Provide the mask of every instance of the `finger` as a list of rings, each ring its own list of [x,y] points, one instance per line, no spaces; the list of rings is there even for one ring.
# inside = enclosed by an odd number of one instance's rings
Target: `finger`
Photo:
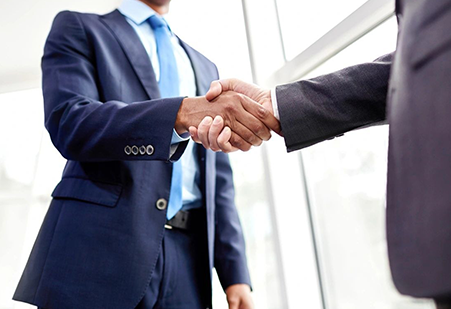
[[[197,132],[198,138],[199,140],[206,149],[210,149],[210,145],[208,137],[208,133],[213,120],[211,117],[207,116],[201,121],[198,127]]]
[[[222,79],[217,81],[221,84],[221,88],[223,92],[230,91],[234,91],[235,88],[241,81],[237,79],[231,78],[229,79]],[[244,83],[243,81],[242,83]]]
[[[222,131],[224,127],[224,121],[222,117],[220,116],[216,116],[212,124],[208,133],[208,137],[210,144],[210,146],[211,150],[216,151],[220,151],[221,149],[218,145],[218,144],[217,140],[219,135]]]
[[[264,140],[258,136],[252,131],[248,128],[249,126],[258,127],[264,127],[267,131],[270,136],[269,130],[262,124],[260,126],[260,121],[254,118],[253,122],[255,122],[256,123],[250,125],[248,124],[252,121],[245,121],[244,124],[236,120],[232,127],[231,125],[231,130],[238,135],[245,141],[253,146],[260,146]]]
[[[235,299],[231,300],[228,301],[229,309],[239,309],[240,304],[239,300]]]
[[[231,146],[244,152],[246,152],[250,150],[252,146],[251,144],[250,144],[237,134],[232,131],[231,133],[231,137],[229,141],[229,142]],[[223,152],[225,152],[224,149]]]
[[[198,131],[196,127],[192,126],[190,127],[189,128],[189,132],[191,136],[192,139],[197,143],[201,143],[201,142],[198,136]]]
[[[250,99],[244,96],[242,101],[244,109],[262,122],[266,127],[272,130],[278,134],[281,134],[281,130],[280,123],[275,117],[272,113],[271,113],[265,108],[259,104]],[[249,128],[264,140],[267,140],[266,137],[270,138],[270,136],[264,135],[260,135],[267,132],[256,126],[255,128]],[[250,126],[255,125],[255,123],[249,123]],[[256,132],[256,130],[262,130],[261,133]]]
[[[243,298],[239,307],[239,309],[253,309],[254,307],[252,300],[250,297],[243,297]]]
[[[228,79],[219,80],[222,87],[222,92],[232,91],[243,94],[247,96],[257,102],[259,102],[264,94],[264,91],[258,86],[254,84],[245,82],[241,80],[234,78]]]
[[[211,101],[220,95],[223,91],[222,84],[218,81],[213,81],[210,86],[210,88],[206,95],[205,96],[208,101]]]
[[[224,79],[211,82],[210,88],[206,95],[206,99],[209,101],[212,101],[222,93],[230,90],[248,95],[253,94],[257,88],[255,85],[249,84],[237,79],[232,78],[230,79]]]
[[[235,112],[237,121],[242,124],[245,128],[251,132],[260,139],[266,141],[271,138],[271,133],[269,128],[258,118],[253,114],[257,114],[258,109],[264,109],[262,106],[246,96],[242,95],[239,95],[239,99],[241,104],[240,108],[244,109],[239,111]],[[231,127],[232,131],[236,132],[238,134],[244,139],[250,143],[256,145],[250,138],[253,136],[246,135],[242,135],[247,133],[240,131],[235,127]]]
[[[237,151],[239,149],[235,147],[231,144],[230,140],[232,136],[232,132],[229,127],[225,127],[219,135],[217,139],[217,141],[218,145],[222,151],[223,152],[228,153]]]
[[[242,101],[247,100],[252,101],[254,105],[259,106],[259,104],[241,94],[233,92],[224,93],[214,101],[218,103],[213,106],[213,108],[219,107],[217,114],[223,115],[224,123],[231,128],[231,130],[237,134],[248,143],[255,146],[259,146],[262,142],[262,140],[268,140],[271,135],[270,130],[258,119],[244,108]]]

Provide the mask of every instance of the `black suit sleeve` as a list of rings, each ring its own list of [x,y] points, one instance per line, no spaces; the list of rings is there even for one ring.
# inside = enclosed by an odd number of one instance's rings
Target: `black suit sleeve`
[[[304,80],[276,87],[276,93],[281,125],[288,151],[294,151],[334,137],[354,129],[378,123],[386,119],[386,104],[390,72],[393,54],[389,54],[379,58],[373,62],[358,65],[346,68],[340,71],[308,80]]]

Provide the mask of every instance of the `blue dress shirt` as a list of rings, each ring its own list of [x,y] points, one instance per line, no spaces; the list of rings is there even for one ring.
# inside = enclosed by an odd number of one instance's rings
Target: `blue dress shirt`
[[[147,20],[153,15],[157,13],[144,3],[138,0],[124,0],[118,9],[122,15],[124,15],[128,23],[133,27],[141,41],[150,59],[158,82],[160,76],[160,71],[155,38],[154,33]],[[183,171],[183,183],[182,194],[183,210],[201,207],[202,203],[202,196],[199,187],[200,179],[199,168],[195,153],[194,143],[191,139],[181,159]],[[176,36],[172,33],[172,38],[173,50],[177,65],[179,76],[179,96],[187,96],[191,97],[196,96],[196,88],[195,77],[191,62]],[[189,135],[180,137],[174,129],[171,144],[173,145],[189,139]]]

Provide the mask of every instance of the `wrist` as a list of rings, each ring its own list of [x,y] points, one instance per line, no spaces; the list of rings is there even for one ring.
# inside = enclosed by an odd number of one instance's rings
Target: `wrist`
[[[227,295],[232,294],[239,292],[251,292],[251,289],[249,285],[247,284],[241,283],[239,284],[234,284],[227,287],[225,291]]]
[[[189,115],[192,110],[193,107],[197,98],[191,98],[187,97],[182,100],[182,102],[179,108],[174,126],[175,131],[176,130],[177,134],[181,135],[187,132],[191,124],[190,123],[190,119]]]

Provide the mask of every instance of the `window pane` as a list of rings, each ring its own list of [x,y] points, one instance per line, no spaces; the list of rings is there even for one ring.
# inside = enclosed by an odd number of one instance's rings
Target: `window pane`
[[[284,46],[288,62],[316,41],[353,12],[359,7],[367,1],[365,0],[348,0],[344,1],[330,0],[300,1],[284,0],[277,0],[282,36],[284,41]]]
[[[277,258],[276,251],[276,243],[269,203],[270,197],[267,188],[266,178],[269,176],[265,173],[262,156],[262,148],[256,148],[249,152],[245,153],[234,153],[230,155],[233,169],[236,192],[236,201],[245,236],[246,242],[248,261],[254,290],[253,295],[256,308],[267,309],[280,309],[283,295],[280,269]]]

